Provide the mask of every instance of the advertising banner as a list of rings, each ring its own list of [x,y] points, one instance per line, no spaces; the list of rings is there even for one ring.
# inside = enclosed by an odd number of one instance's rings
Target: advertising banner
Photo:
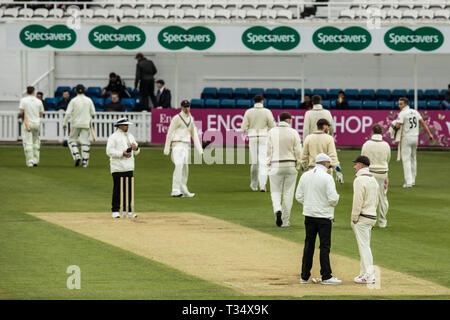
[[[398,111],[331,110],[335,125],[335,142],[337,146],[361,146],[371,135],[371,127],[376,123],[381,124],[385,130],[384,139],[392,145],[392,141],[387,130],[392,121],[397,119]],[[247,135],[240,130],[244,114],[246,109],[192,109],[191,113],[194,118],[198,132],[204,141],[211,140],[217,145],[242,145],[248,143]],[[419,146],[450,146],[450,111],[419,111],[436,139],[430,141],[423,128],[420,129]],[[159,144],[165,143],[166,136],[172,117],[179,113],[181,109],[153,109],[152,114],[152,120],[151,131],[152,143]],[[305,110],[271,110],[276,120],[281,112],[288,111],[293,117],[291,126],[299,132],[302,138],[303,124]]]
[[[223,53],[249,53],[253,52],[268,53],[331,53],[335,52],[364,53],[450,53],[450,26],[421,26],[409,27],[403,26],[372,28],[361,26],[259,26],[175,25],[97,25],[82,24],[76,28],[71,28],[69,24],[52,25],[7,23],[6,28],[7,47],[14,49],[41,50],[102,51],[123,51],[134,50],[158,52],[200,52]]]

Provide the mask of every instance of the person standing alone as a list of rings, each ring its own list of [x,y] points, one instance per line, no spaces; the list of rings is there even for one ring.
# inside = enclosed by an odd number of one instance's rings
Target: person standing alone
[[[319,153],[315,160],[316,165],[313,169],[306,172],[301,176],[296,192],[296,200],[303,205],[303,214],[305,217],[305,223],[306,235],[305,239],[302,263],[301,284],[307,284],[310,277],[315,247],[316,236],[319,235],[320,243],[320,260],[322,284],[331,285],[341,284],[342,281],[332,276],[332,272],[329,257],[331,245],[331,237],[332,225],[334,218],[334,207],[338,204],[339,198],[333,177],[326,172],[331,164],[331,158],[323,153]]]
[[[19,115],[22,119],[22,139],[25,156],[26,164],[29,167],[38,166],[40,158],[40,121],[43,116],[44,108],[41,100],[35,97],[35,88],[31,86],[27,86],[27,96],[20,100],[19,111]]]
[[[82,158],[82,167],[87,167],[88,165],[90,150],[90,131],[92,116],[95,115],[95,108],[91,99],[84,95],[85,89],[83,85],[79,84],[76,87],[77,96],[72,99],[69,104],[65,114],[63,127],[64,131],[67,129],[67,125],[70,119],[72,129],[68,140],[68,144],[73,158],[75,162],[75,166],[79,166]],[[78,141],[81,145],[81,159],[78,147]]]
[[[155,107],[156,106],[156,102],[154,90],[155,83],[154,77],[157,72],[157,70],[153,62],[144,57],[143,53],[138,53],[135,58],[138,61],[136,67],[135,84],[135,88],[137,88],[139,83],[139,89],[141,97],[143,104],[144,110],[150,111],[149,103],[148,99],[150,98],[152,102],[152,106]]]
[[[250,186],[253,191],[258,191],[258,185],[261,192],[265,192],[267,180],[267,132],[275,126],[275,121],[272,112],[264,107],[264,101],[263,96],[257,94],[254,98],[255,105],[245,112],[241,129],[248,133],[249,141],[249,147],[251,167],[251,182]]]
[[[295,184],[300,164],[302,147],[299,134],[290,126],[292,118],[288,112],[284,112],[279,115],[280,122],[277,126],[268,131],[268,136],[267,151],[270,185],[271,196],[276,220],[277,227],[289,227],[291,222],[289,222],[295,189]]]
[[[121,186],[120,179],[124,179],[122,192],[124,199],[122,199],[123,207],[123,217],[129,216],[135,218],[138,216],[132,210],[132,187],[131,179],[134,175],[134,167],[135,169],[134,157],[140,153],[140,150],[134,136],[128,132],[129,125],[133,124],[126,118],[120,118],[114,126],[119,128],[109,137],[107,142],[106,153],[110,158],[110,167],[113,180],[112,211],[112,218],[119,218]],[[128,198],[126,195],[126,190],[128,190]],[[128,199],[128,203],[126,203],[126,199]]]

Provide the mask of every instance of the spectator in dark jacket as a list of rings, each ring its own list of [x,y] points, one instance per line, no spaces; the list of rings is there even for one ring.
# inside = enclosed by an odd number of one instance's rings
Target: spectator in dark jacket
[[[116,92],[118,93],[120,98],[128,98],[130,97],[127,91],[126,92],[126,88],[119,75],[118,75],[113,72],[112,71],[109,75],[109,81],[108,85],[104,88],[102,93],[104,97],[108,95],[112,92]]]
[[[336,109],[340,109],[342,110],[344,109],[348,109],[348,103],[345,99],[344,91],[341,91],[338,93],[338,97],[336,101]]]
[[[61,100],[57,103],[56,110],[67,110],[68,105],[70,101],[71,100],[69,91],[68,90],[64,90],[62,94],[62,100]]]
[[[441,103],[441,105],[442,109],[447,110],[445,109],[450,109],[450,83],[448,86],[448,90],[445,94],[444,96],[444,100]]]
[[[308,110],[312,109],[312,105],[311,96],[309,94],[305,94],[304,99],[304,101],[300,104],[299,108]]]
[[[111,102],[110,102],[104,106],[104,111],[109,112],[121,112],[125,111],[125,108],[120,101],[119,94],[116,92],[112,92],[111,95]]]
[[[42,103],[45,111],[47,111],[49,108],[48,104],[44,101],[44,97],[43,92],[37,92],[36,97],[37,98],[40,100],[41,100]]]
[[[136,67],[135,88],[137,88],[139,83],[139,89],[143,105],[144,110],[150,111],[148,98],[150,98],[154,107],[156,103],[154,91],[154,75],[158,72],[153,62],[145,58],[142,53],[138,53],[135,58],[138,61]]]
[[[167,108],[171,108],[171,93],[169,89],[165,87],[165,82],[162,80],[158,80],[156,81],[157,91],[156,98],[156,102],[155,106],[158,107]]]

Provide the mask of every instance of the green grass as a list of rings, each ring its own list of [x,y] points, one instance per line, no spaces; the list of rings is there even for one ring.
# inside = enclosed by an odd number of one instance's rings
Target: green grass
[[[104,147],[92,148],[89,169],[74,168],[68,149],[57,147],[42,147],[41,164],[36,168],[26,168],[22,147],[2,146],[0,150],[1,193],[2,203],[0,210],[0,294],[11,298],[62,299],[236,299],[248,298],[225,287],[204,281],[164,265],[32,217],[25,212],[110,212],[112,180]],[[401,163],[395,161],[395,152],[390,165],[390,187],[388,195],[390,206],[387,229],[373,229],[372,244],[375,264],[422,278],[450,287],[450,257],[449,253],[450,201],[449,191],[450,171],[446,168],[450,160],[449,152],[419,152],[418,157],[418,175],[416,188],[406,190],[402,189],[403,175]],[[191,199],[174,199],[170,197],[173,165],[160,149],[143,149],[136,161],[136,211],[191,211],[233,222],[293,241],[302,242],[305,237],[300,205],[295,202],[291,216],[292,228],[284,229],[275,227],[269,194],[249,192],[249,165],[190,165],[189,189],[198,195]],[[357,156],[358,151],[343,151],[338,154],[344,171],[345,184],[337,186],[341,197],[335,213],[336,220],[333,227],[332,252],[359,259],[356,243],[350,224],[353,172],[351,160]],[[82,272],[82,290],[67,290],[65,269],[72,264],[80,265]]]

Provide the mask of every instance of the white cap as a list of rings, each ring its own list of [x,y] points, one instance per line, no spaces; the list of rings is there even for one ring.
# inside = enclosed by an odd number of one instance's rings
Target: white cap
[[[116,124],[113,126],[119,127],[117,126],[124,125],[133,125],[133,123],[129,122],[128,118],[124,117],[120,119],[115,123]]]
[[[317,163],[322,162],[331,162],[331,159],[327,154],[321,153],[317,155],[316,158],[315,162]]]

